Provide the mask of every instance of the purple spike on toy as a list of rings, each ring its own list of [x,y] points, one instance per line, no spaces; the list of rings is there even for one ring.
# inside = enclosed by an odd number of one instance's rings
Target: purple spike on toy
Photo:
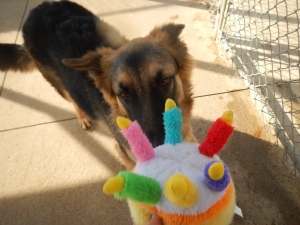
[[[144,162],[149,160],[153,158],[154,156],[154,151],[152,146],[145,134],[143,132],[140,126],[137,122],[138,121],[133,121],[127,129],[121,131],[124,136],[128,141],[132,151],[134,155],[135,155],[139,162]]]

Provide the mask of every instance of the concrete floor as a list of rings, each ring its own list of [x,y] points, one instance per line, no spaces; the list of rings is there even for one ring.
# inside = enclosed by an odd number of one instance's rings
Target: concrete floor
[[[102,186],[106,179],[124,168],[119,163],[114,147],[115,142],[103,121],[95,122],[87,132],[79,127],[72,105],[64,101],[44,79],[39,71],[26,74],[11,72],[0,72],[1,95],[0,100],[0,224],[6,225],[29,224],[94,224],[115,225],[132,224],[125,201],[118,201],[102,194]],[[109,0],[97,0],[90,1],[78,0],[74,2],[78,2],[115,27],[129,39],[146,35],[154,26],[169,22],[182,23],[186,25],[182,36],[195,60],[195,67],[193,77],[195,103],[192,122],[196,137],[201,141],[210,125],[224,111],[229,108],[235,112],[235,131],[221,156],[230,168],[237,189],[237,205],[242,209],[244,217],[235,216],[233,224],[284,224],[293,225],[300,224],[300,182],[292,176],[282,160],[284,155],[281,148],[274,146],[275,139],[268,133],[269,127],[262,122],[259,114],[254,108],[251,100],[239,79],[234,76],[235,71],[230,67],[224,53],[211,38],[213,26],[206,4],[200,0],[183,1],[177,0],[135,0],[127,1]],[[0,42],[22,44],[22,36],[19,30],[30,9],[38,5],[42,0],[1,0],[0,5]]]

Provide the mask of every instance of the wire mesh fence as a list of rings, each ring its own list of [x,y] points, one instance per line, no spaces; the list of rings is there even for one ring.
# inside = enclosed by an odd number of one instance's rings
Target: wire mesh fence
[[[277,136],[277,140],[281,142],[284,147],[285,153],[285,161],[292,166],[292,170],[295,175],[300,175],[300,74],[300,52],[299,48],[300,42],[299,28],[300,20],[300,0],[210,0],[211,10],[216,12],[215,23],[215,31],[214,36],[222,42],[238,73],[244,80],[250,89],[250,92],[253,97],[260,105],[260,109],[266,117],[269,123],[275,128],[273,134]]]

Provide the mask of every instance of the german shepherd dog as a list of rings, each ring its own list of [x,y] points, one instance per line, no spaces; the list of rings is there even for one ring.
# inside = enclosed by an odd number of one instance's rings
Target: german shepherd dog
[[[39,69],[45,79],[49,81],[59,94],[74,105],[80,125],[85,129],[90,126],[92,120],[96,120],[104,117],[112,132],[115,136],[123,153],[123,158],[128,168],[132,167],[134,163],[126,143],[115,123],[116,116],[126,116],[132,121],[136,119],[154,147],[163,143],[165,134],[162,121],[165,101],[171,97],[182,110],[183,118],[182,136],[185,141],[195,141],[190,124],[190,116],[193,102],[192,95],[192,86],[190,82],[190,77],[193,64],[185,44],[179,37],[184,25],[167,24],[153,29],[148,36],[129,41],[121,35],[112,27],[78,4],[67,1],[58,2],[45,2],[33,9],[30,13],[22,29],[24,41],[24,45],[10,44],[0,44],[0,70],[4,71],[9,70],[30,71],[35,68]]]

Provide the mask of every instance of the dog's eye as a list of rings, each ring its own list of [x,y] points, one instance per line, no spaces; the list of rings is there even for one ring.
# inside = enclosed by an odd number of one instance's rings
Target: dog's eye
[[[125,98],[129,97],[129,93],[125,91],[122,92],[118,95],[122,97]]]
[[[170,78],[166,78],[162,80],[160,84],[161,86],[165,86],[170,82]]]

